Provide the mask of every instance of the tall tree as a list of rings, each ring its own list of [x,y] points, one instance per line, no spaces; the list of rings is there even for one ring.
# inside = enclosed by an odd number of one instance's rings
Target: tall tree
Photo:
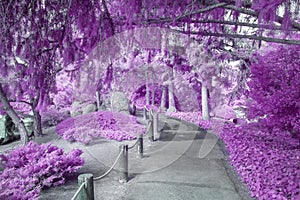
[[[49,99],[49,91],[55,91],[55,75],[65,66],[83,59],[100,39],[99,33],[101,22],[105,24],[107,20],[101,18],[102,9],[101,4],[93,1],[49,1],[45,0],[31,1],[22,0],[20,1],[1,1],[0,6],[1,23],[0,44],[0,71],[1,75],[0,82],[1,89],[0,96],[1,101],[7,113],[18,127],[22,137],[23,144],[28,141],[28,135],[21,120],[10,104],[11,101],[20,102],[24,102],[31,106],[34,116],[34,131],[36,136],[42,134],[40,112],[46,109]]]

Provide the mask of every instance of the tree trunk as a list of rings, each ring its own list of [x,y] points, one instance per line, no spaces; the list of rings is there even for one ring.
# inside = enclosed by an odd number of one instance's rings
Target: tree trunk
[[[96,95],[97,107],[98,112],[100,109],[101,104],[101,100],[100,97],[101,99],[100,92],[99,91],[96,91]]]
[[[37,111],[33,111],[34,115],[34,125],[33,123],[34,127],[33,126],[34,130],[33,128],[34,133],[34,136],[41,136],[42,134],[42,129],[41,116],[39,112]]]
[[[169,105],[168,112],[176,112],[177,110],[175,105],[174,92],[174,87],[173,82],[174,78],[175,70],[174,66],[171,71],[171,76],[170,74],[169,81],[170,83],[168,85],[168,91]],[[172,58],[174,59],[176,58]],[[173,61],[174,64],[174,60]]]
[[[152,95],[151,104],[154,105],[155,105],[155,90],[153,86],[155,85],[152,85]]]
[[[172,82],[168,85],[168,89],[169,105],[168,112],[176,112],[177,110],[175,104],[174,94],[173,89],[173,84]]]
[[[145,74],[146,72],[145,77],[146,75],[146,105],[150,105],[150,100],[149,95],[150,97],[149,90],[149,82],[148,77],[148,73],[146,70]]]
[[[0,86],[0,99],[3,105],[4,109],[6,112],[11,118],[14,123],[17,127],[19,131],[21,139],[21,144],[24,145],[28,143],[29,141],[29,139],[28,134],[23,122],[22,121],[13,108],[9,103],[9,102],[4,92],[1,83]]]
[[[206,87],[202,84],[201,92],[202,100],[202,119],[205,120],[209,120],[210,118],[209,114],[208,99],[208,91]]]
[[[34,115],[34,119],[33,128],[34,136],[41,136],[42,134],[42,127],[41,116],[38,110],[37,112],[35,109],[37,105],[38,101],[38,99],[31,99],[31,107]]]
[[[166,86],[162,86],[162,90],[161,105],[160,106],[161,110],[165,111],[166,109],[166,94],[167,90]]]

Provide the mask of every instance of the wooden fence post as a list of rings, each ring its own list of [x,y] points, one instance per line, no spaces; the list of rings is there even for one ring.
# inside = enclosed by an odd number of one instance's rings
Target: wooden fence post
[[[159,113],[155,112],[153,114],[153,137],[154,141],[159,139],[158,124],[158,114]]]
[[[137,156],[138,158],[142,158],[143,156],[143,135],[141,134],[139,134],[138,139],[139,140],[137,144],[138,155]]]
[[[78,176],[78,185],[80,186],[86,181],[85,185],[81,190],[78,195],[78,199],[81,200],[94,200],[94,188],[93,175],[91,174],[82,174]]]
[[[122,150],[121,156],[119,160],[120,174],[119,182],[122,183],[126,183],[128,180],[128,145],[122,145],[118,148],[120,148],[120,153]]]

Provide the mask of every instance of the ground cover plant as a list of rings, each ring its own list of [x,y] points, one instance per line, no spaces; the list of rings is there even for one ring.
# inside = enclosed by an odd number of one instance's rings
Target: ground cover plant
[[[74,149],[68,153],[65,153],[62,149],[55,146],[50,143],[46,144],[38,144],[31,141],[26,145],[15,149],[5,154],[1,154],[1,164],[4,165],[4,170],[0,174],[0,199],[14,200],[18,199],[27,200],[32,200],[37,199],[42,188],[61,185],[65,183],[66,177],[71,173],[75,172],[84,164],[84,160],[80,156],[83,152],[78,149]]]
[[[260,200],[271,199],[300,199],[300,153],[299,142],[300,106],[299,102],[300,94],[300,79],[299,75],[300,57],[300,46],[295,46],[272,45],[270,49],[257,55],[257,62],[251,65],[251,78],[248,84],[249,88],[245,93],[248,98],[247,107],[247,118],[255,121],[249,124],[244,123],[237,126],[231,125],[224,126],[221,137],[225,142],[230,155],[230,161],[244,181],[247,185],[253,196]]]
[[[251,123],[236,128],[233,124],[225,125],[221,134],[221,138],[226,144],[227,149],[230,155],[230,162],[234,167],[242,179],[247,184],[252,196],[260,200],[275,199],[280,200],[293,199],[295,200],[300,198],[300,151],[297,139],[292,138],[291,135],[278,129],[269,132],[268,129],[264,129],[259,123]]]
[[[76,141],[85,144],[87,144],[96,138],[103,137],[109,139],[120,141],[125,140],[132,140],[136,138],[138,134],[145,134],[146,128],[142,125],[137,123],[137,118],[133,116],[107,111],[100,111],[96,112],[69,118],[58,124],[56,127],[57,134],[61,135],[65,139],[69,141]]]

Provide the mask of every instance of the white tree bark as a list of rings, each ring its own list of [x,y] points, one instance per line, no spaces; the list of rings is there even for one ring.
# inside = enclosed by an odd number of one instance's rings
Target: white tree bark
[[[202,119],[205,120],[209,120],[210,118],[209,114],[208,101],[208,91],[206,87],[202,84],[201,92],[202,100]]]
[[[161,102],[160,109],[164,111],[166,110],[166,93],[167,87],[166,86],[162,86],[162,93]]]
[[[154,105],[155,103],[155,88],[153,87],[154,85],[153,83],[152,87],[152,91],[151,104]]]
[[[173,86],[172,81],[168,86],[168,91],[169,101],[169,105],[168,112],[176,112],[177,110],[175,106],[175,103],[173,90]]]
[[[146,105],[150,105],[150,100],[149,95],[150,97],[149,90],[149,82],[148,77],[148,73],[146,70],[145,74],[146,80]]]

